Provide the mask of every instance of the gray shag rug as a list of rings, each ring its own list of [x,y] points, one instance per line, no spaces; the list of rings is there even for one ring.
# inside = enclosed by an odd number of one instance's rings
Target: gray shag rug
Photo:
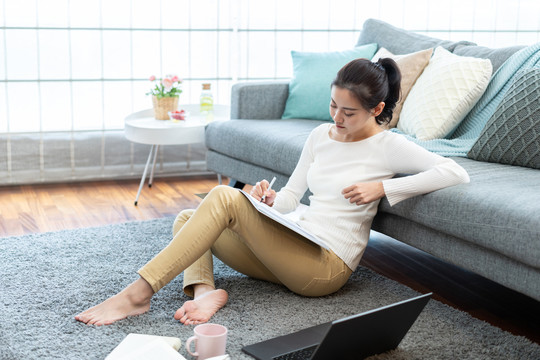
[[[188,298],[181,292],[181,279],[176,279],[154,296],[150,312],[103,327],[88,326],[74,320],[74,315],[116,293],[137,278],[136,271],[170,241],[173,217],[155,220],[5,238],[0,238],[0,359],[104,359],[128,333],[137,333],[180,337],[182,341],[181,354],[191,359],[184,346],[186,339],[192,335],[193,326],[184,326],[173,319],[174,312]],[[242,346],[323,322],[329,321],[386,305],[418,295],[415,291],[362,267],[358,268],[345,286],[335,294],[319,298],[305,298],[292,293],[280,286],[248,278],[230,269],[216,259],[215,269],[217,286],[228,289],[230,302],[211,321],[227,326],[229,330],[227,349],[233,359],[250,359],[240,351]],[[515,336],[432,299],[396,350],[373,357],[380,359],[540,359],[540,346],[523,337]]]

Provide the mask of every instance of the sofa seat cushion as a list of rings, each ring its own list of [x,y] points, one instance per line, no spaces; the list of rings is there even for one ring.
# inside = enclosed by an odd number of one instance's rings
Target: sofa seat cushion
[[[234,120],[210,123],[207,127],[205,133],[206,146],[211,150],[248,163],[275,170],[284,175],[291,175],[299,158],[304,144],[311,131],[319,125],[328,122],[315,120],[280,119],[278,120]]]
[[[391,207],[385,198],[378,207],[382,216],[386,213],[393,214],[449,235],[454,236],[501,254],[534,267],[540,268],[540,228],[540,213],[537,208],[540,201],[538,189],[540,182],[540,171],[535,169],[476,161],[466,158],[453,158],[468,171],[471,179],[470,183],[444,189],[428,194],[409,199]]]

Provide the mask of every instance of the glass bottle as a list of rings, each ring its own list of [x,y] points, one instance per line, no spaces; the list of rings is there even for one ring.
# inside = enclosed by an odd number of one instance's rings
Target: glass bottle
[[[200,110],[201,114],[206,115],[213,112],[213,96],[211,90],[211,84],[209,83],[206,83],[202,84],[202,91],[200,97]]]

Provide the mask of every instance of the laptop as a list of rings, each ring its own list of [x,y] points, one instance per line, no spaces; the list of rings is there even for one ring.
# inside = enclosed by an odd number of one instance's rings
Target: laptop
[[[293,333],[243,347],[242,351],[258,360],[282,360],[289,359],[310,360],[333,359],[360,359],[395,349],[399,344],[424,308],[433,293],[429,293],[376,309],[312,327]]]

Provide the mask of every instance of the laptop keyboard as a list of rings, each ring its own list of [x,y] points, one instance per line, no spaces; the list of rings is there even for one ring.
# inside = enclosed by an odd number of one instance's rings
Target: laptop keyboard
[[[273,360],[309,360],[315,351],[318,345],[318,344],[290,352],[276,357],[273,357]]]

